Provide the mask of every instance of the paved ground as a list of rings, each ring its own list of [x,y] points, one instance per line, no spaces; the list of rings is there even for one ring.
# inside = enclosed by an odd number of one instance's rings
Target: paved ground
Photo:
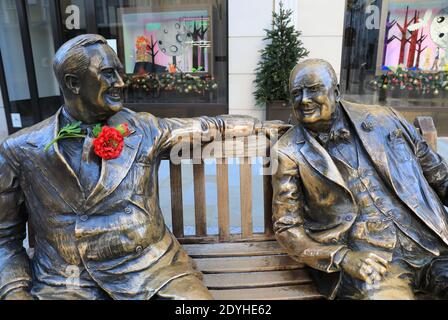
[[[215,164],[206,164],[206,186],[207,218],[208,234],[218,234],[218,229],[216,175]],[[192,168],[192,164],[184,164],[182,169],[183,191],[183,201],[185,225],[185,233],[191,235],[195,234],[194,225],[194,194]],[[239,170],[237,164],[229,165],[229,197],[231,216],[230,215],[231,233],[240,233],[240,201],[239,178]],[[253,209],[252,213],[254,218],[254,232],[262,232],[263,228],[263,198],[262,177],[260,174],[261,165],[253,165],[253,173],[254,180],[252,193],[253,197]],[[161,207],[164,214],[167,225],[171,227],[171,208],[170,193],[169,166],[166,160],[161,165],[159,172],[160,200]],[[448,137],[444,138],[440,138],[438,144],[439,153],[448,161]]]

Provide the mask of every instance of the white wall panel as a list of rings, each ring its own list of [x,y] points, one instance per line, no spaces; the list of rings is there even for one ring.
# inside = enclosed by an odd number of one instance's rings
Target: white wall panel
[[[302,37],[302,41],[304,45],[310,52],[308,58],[317,58],[326,60],[331,63],[336,72],[336,73],[340,73],[341,66],[342,46],[342,37],[323,37]]]
[[[231,107],[230,109],[237,108],[251,108],[255,106],[255,100],[252,93],[255,89],[254,82],[255,78],[255,74],[229,74],[229,103]]]
[[[231,57],[229,60],[229,74],[252,74],[254,73],[260,58],[260,51],[264,48],[265,44],[262,37],[234,37],[229,39],[229,57]]]
[[[240,36],[250,37],[257,36],[264,36],[264,28],[270,28],[271,24],[271,17],[273,6],[273,0],[229,0],[229,37]]]
[[[343,36],[345,5],[345,0],[297,0],[292,2],[297,3],[296,11],[297,13],[297,28],[301,31],[303,36]]]

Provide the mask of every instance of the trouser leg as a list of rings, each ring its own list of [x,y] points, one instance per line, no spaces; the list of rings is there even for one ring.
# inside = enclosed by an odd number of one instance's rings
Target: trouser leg
[[[200,279],[196,276],[192,275],[188,275],[170,281],[170,282],[160,289],[157,295],[159,299],[180,300],[212,300],[213,298],[211,294]]]
[[[448,299],[448,256],[444,256],[437,258],[433,259],[431,263],[422,271],[420,279],[420,288],[427,293],[437,298],[444,299]]]

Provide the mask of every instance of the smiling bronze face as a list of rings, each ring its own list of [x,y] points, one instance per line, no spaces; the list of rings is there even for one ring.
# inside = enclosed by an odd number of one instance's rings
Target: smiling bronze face
[[[291,79],[290,88],[293,101],[293,112],[298,121],[307,127],[309,127],[315,131],[322,131],[326,130],[334,115],[339,98],[339,91],[335,77],[334,71],[330,70],[331,66],[327,65],[325,61],[319,60],[308,60],[296,66],[291,75]]]
[[[118,112],[123,108],[122,95],[122,91],[124,87],[124,83],[122,77],[123,67],[116,54],[109,46],[102,44],[95,44],[85,48],[87,54],[90,58],[90,66],[82,76],[81,84],[79,92],[80,97],[86,109],[99,115],[108,116],[112,115]]]

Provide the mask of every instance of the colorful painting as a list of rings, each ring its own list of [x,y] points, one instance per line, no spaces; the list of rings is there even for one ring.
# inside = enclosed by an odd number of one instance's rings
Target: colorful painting
[[[211,43],[210,17],[207,9],[203,10],[154,12],[122,12],[122,17],[124,52],[124,58],[126,73],[134,73],[141,74],[145,72],[189,72],[202,71],[209,72]]]
[[[385,40],[383,48],[383,67],[395,68],[399,66],[412,70],[431,70],[436,71],[447,68],[448,72],[448,0],[426,0],[413,2],[405,1],[390,1],[388,11],[385,32]]]

